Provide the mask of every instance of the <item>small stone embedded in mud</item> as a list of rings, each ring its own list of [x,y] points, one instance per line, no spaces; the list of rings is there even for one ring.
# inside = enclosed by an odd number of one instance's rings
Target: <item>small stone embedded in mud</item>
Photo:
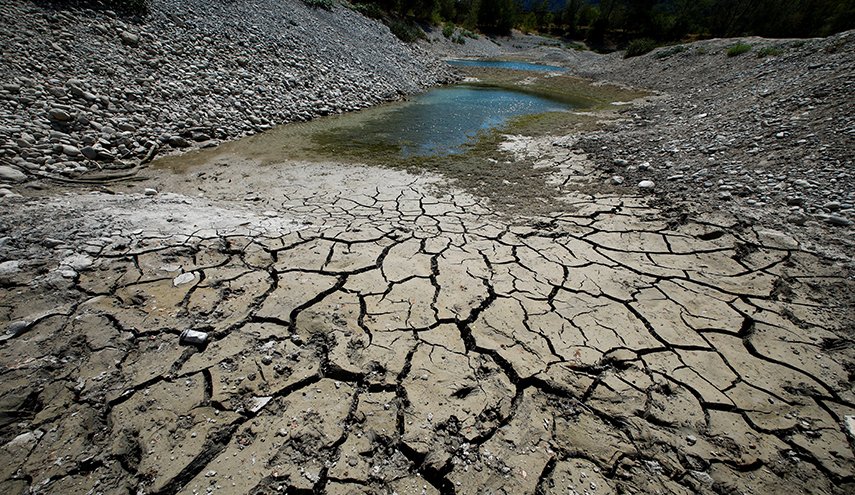
[[[855,440],[855,416],[849,415],[845,417],[845,423],[847,431],[851,437]]]
[[[202,345],[206,344],[209,339],[209,334],[205,332],[187,329],[180,334],[179,341],[184,344],[198,345]]]
[[[195,274],[192,272],[186,272],[179,275],[173,279],[173,286],[175,287],[195,281]]]
[[[251,413],[255,414],[262,409],[272,400],[272,396],[265,396],[261,397],[254,397],[251,401],[251,405],[247,408]]]

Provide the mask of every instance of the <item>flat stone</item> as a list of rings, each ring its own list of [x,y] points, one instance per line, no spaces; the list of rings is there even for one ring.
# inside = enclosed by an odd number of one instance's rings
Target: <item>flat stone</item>
[[[20,171],[14,168],[7,166],[0,166],[0,180],[15,182],[19,182],[23,181],[27,179],[27,175]]]
[[[844,217],[836,215],[830,215],[824,220],[828,223],[835,226],[848,226],[852,225],[852,221]]]
[[[131,33],[127,31],[120,32],[120,37],[123,44],[130,46],[135,47],[139,45],[140,39],[139,35]]]
[[[48,112],[48,116],[51,120],[59,122],[67,122],[72,120],[73,116],[66,111],[62,109],[57,108],[53,108]]]
[[[196,277],[193,272],[186,272],[179,275],[173,279],[173,286],[177,287],[194,281]]]

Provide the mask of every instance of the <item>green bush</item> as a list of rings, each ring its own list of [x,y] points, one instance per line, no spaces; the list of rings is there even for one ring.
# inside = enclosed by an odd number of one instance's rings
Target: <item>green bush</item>
[[[652,56],[657,59],[663,59],[683,52],[687,50],[687,47],[683,45],[677,45],[667,49],[659,51]]]
[[[478,39],[478,35],[472,31],[468,30],[469,29],[466,29],[462,30],[462,35],[467,38],[474,39]]]
[[[777,46],[768,46],[760,49],[756,52],[757,58],[764,58],[768,56],[779,56],[783,54],[782,48]]]
[[[748,52],[752,49],[751,45],[744,43],[740,42],[728,48],[727,53],[726,51],[728,57],[733,57],[741,55]]]
[[[465,44],[465,38],[461,35],[459,34],[455,36],[452,41],[455,43],[460,44]]]
[[[365,16],[374,19],[379,19],[381,20],[385,18],[384,10],[375,3],[369,3],[365,4],[361,3],[354,3],[350,5],[353,9]]]
[[[453,35],[455,31],[455,26],[451,23],[445,23],[442,30],[442,33],[445,38],[451,38]]]
[[[630,42],[625,53],[624,59],[638,56],[648,53],[656,48],[656,43],[652,39],[646,38],[639,39],[635,39]]]
[[[334,0],[302,0],[304,4],[310,7],[315,8],[320,8],[326,10],[331,10],[334,4]]]
[[[389,20],[387,24],[393,34],[406,43],[412,43],[419,39],[426,39],[426,36],[424,32],[419,26],[414,23],[393,19],[394,20]]]

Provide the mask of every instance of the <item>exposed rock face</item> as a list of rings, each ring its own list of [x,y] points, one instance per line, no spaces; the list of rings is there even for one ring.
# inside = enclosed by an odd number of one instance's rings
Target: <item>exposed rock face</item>
[[[450,79],[450,71],[420,49],[403,44],[383,25],[340,5],[328,10],[310,8],[300,1],[215,2],[196,0],[153,0],[151,13],[141,24],[118,18],[111,12],[36,6],[28,1],[0,3],[0,34],[5,44],[0,71],[0,159],[26,173],[54,173],[75,174],[102,168],[128,168],[158,152],[203,145],[269,129],[273,125],[353,110],[400,97]],[[67,153],[74,148],[83,153]]]

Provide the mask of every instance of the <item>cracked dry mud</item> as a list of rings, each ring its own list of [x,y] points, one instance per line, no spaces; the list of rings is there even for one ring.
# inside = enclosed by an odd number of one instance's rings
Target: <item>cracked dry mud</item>
[[[326,493],[330,494],[543,493],[852,493],[855,462],[848,423],[854,415],[851,279],[840,265],[804,251],[788,235],[745,224],[727,215],[671,215],[637,196],[567,196],[563,212],[537,219],[500,217],[481,199],[439,184],[437,177],[355,166],[295,164],[258,168],[234,158],[228,167],[192,169],[160,180],[161,195],[82,193],[21,199],[3,215],[8,225],[29,218],[28,242],[3,247],[21,262],[3,265],[0,310],[13,329],[2,341],[0,493]],[[179,334],[188,328],[211,334],[205,347],[180,345]]]

